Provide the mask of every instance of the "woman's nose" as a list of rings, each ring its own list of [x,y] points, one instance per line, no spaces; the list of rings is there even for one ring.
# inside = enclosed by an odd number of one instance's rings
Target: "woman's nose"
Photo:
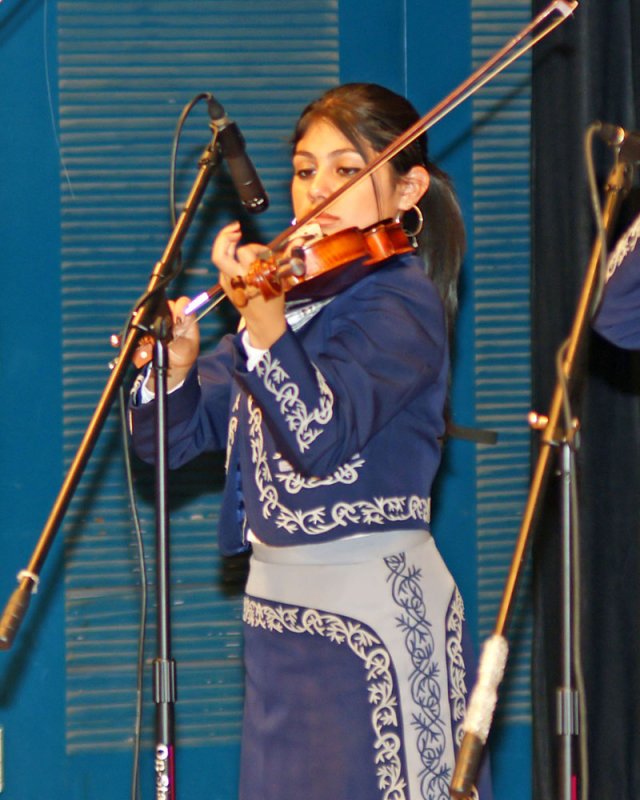
[[[324,199],[330,195],[332,191],[329,177],[326,171],[321,169],[318,169],[309,185],[309,197],[316,202],[320,200]]]

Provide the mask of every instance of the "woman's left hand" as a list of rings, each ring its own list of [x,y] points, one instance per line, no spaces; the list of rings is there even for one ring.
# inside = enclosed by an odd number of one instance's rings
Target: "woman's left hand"
[[[266,299],[258,289],[253,287],[235,288],[231,285],[232,278],[241,278],[247,275],[250,268],[264,251],[264,247],[257,244],[238,246],[242,235],[239,222],[234,222],[224,227],[215,239],[212,249],[212,261],[220,272],[220,283],[225,293],[243,317],[251,345],[260,349],[269,349],[286,330],[286,323],[284,311],[284,292],[272,298]]]

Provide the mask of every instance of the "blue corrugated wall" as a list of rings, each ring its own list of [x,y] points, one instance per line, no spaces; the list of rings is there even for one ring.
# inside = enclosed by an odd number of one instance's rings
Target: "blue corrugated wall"
[[[16,571],[25,566],[63,479],[63,423],[60,210],[61,185],[65,182],[54,121],[58,115],[57,4],[40,0],[3,0],[0,4],[0,93],[1,127],[0,241],[2,245],[4,306],[0,328],[2,350],[0,434],[0,605],[14,588]],[[1,797],[13,800],[56,798],[100,800],[128,794],[131,755],[126,751],[68,755],[65,745],[66,719],[62,541],[57,541],[46,563],[42,583],[12,651],[0,654],[0,724],[3,734]],[[373,4],[352,0],[340,4],[340,78],[375,80],[409,94],[420,110],[427,110],[462,80],[471,69],[471,2],[458,0],[447,3],[387,0]],[[468,442],[454,442],[442,487],[441,548],[451,561],[466,598],[472,626],[478,628],[476,526],[476,447]],[[472,237],[468,269],[472,268],[474,247],[471,106],[466,105],[432,131],[432,152],[455,178]],[[227,799],[234,797],[236,745],[182,748],[178,768],[183,795]],[[529,796],[529,728],[526,722],[503,726],[497,734],[498,800],[526,800]],[[460,347],[456,370],[455,411],[460,424],[475,423],[475,311],[469,275],[460,322]],[[143,758],[144,797],[150,793],[151,758],[146,751]]]

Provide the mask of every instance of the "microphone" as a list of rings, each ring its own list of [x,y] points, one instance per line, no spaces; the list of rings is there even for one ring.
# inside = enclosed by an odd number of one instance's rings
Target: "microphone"
[[[269,203],[267,194],[246,151],[244,139],[236,123],[231,120],[226,114],[223,107],[211,96],[208,100],[208,108],[211,119],[211,126],[218,131],[218,142],[236,190],[245,209],[252,214],[261,213],[267,209]]]
[[[607,123],[596,122],[598,135],[609,145],[617,149],[620,159],[629,162],[640,162],[640,132],[627,131],[622,127]]]

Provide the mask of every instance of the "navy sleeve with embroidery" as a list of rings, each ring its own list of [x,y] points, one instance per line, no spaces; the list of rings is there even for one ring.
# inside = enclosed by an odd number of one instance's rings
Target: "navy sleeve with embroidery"
[[[432,420],[434,437],[442,434],[442,407],[448,362],[443,309],[435,288],[425,277],[417,258],[402,259],[402,266],[385,268],[363,280],[338,296],[300,335],[288,330],[251,372],[239,370],[238,380],[261,408],[271,434],[284,455],[301,474],[323,477],[329,475],[356,453],[361,452],[374,435],[430,386],[435,389]]]
[[[177,468],[203,452],[225,449],[227,434],[231,380],[236,353],[231,335],[222,339],[212,355],[190,373],[181,388],[169,394],[167,411],[169,448],[168,461],[170,469]],[[152,463],[155,456],[155,402],[142,405],[131,404],[130,409],[132,440],[136,452],[141,459]],[[207,387],[206,402],[201,389],[202,383]]]
[[[640,216],[638,216],[619,242],[610,257],[607,267],[607,279],[601,303],[592,326],[604,337],[618,346],[629,349],[640,349]]]

